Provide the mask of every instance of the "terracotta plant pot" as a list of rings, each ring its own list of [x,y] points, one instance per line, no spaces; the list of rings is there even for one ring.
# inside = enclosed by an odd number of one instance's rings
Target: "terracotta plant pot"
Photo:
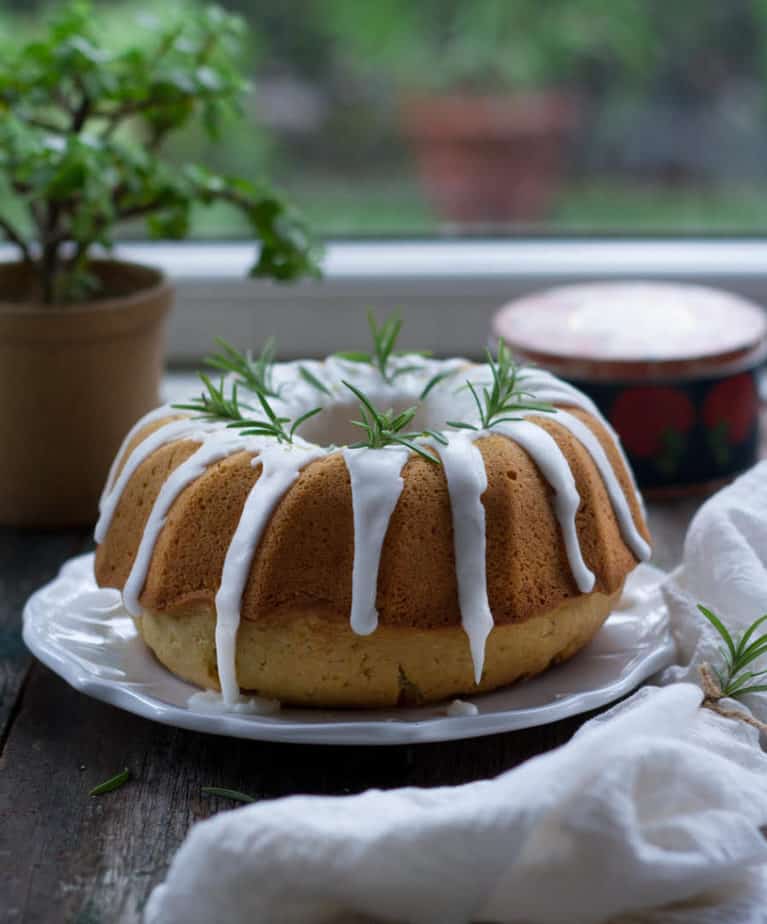
[[[53,526],[89,523],[96,518],[98,500],[111,461],[127,431],[140,415],[157,405],[164,350],[164,321],[172,301],[172,288],[159,271],[148,267],[113,261],[94,261],[91,270],[103,279],[105,297],[88,303],[57,308],[25,301],[25,296],[35,285],[29,268],[22,264],[0,264],[0,525]]]
[[[505,223],[541,219],[548,211],[561,179],[565,143],[575,120],[575,109],[572,98],[562,93],[552,91],[491,97],[466,95],[419,97],[406,100],[403,113],[405,132],[414,147],[419,173],[427,194],[440,215],[452,221],[482,223]]]

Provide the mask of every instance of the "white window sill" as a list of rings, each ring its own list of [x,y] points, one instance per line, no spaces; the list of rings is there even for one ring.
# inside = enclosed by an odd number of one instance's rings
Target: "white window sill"
[[[218,335],[239,345],[257,346],[267,335],[276,335],[282,358],[324,354],[367,341],[365,309],[371,308],[381,315],[398,309],[406,320],[402,341],[404,347],[427,347],[439,354],[479,355],[487,341],[492,313],[507,300],[549,285],[604,278],[661,278],[723,286],[767,305],[767,241],[751,239],[641,239],[609,240],[571,239],[338,242],[326,246],[323,281],[284,285],[245,278],[254,250],[248,243],[138,243],[119,246],[117,255],[163,268],[177,283],[177,304],[170,323],[169,354],[172,362],[195,363]],[[1,248],[0,259],[10,257],[10,250]]]

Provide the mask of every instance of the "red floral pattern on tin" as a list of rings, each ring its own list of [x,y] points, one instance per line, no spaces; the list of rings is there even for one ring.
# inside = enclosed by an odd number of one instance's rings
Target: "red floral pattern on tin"
[[[670,476],[677,470],[686,446],[686,434],[692,429],[695,419],[695,409],[691,400],[683,391],[671,387],[649,386],[625,389],[618,395],[611,408],[610,419],[629,453],[639,458],[652,459],[660,471]]]
[[[754,377],[748,373],[742,373],[717,383],[708,392],[702,406],[702,419],[707,431],[707,441],[712,455],[719,467],[726,467],[730,460],[730,447],[741,443],[748,437],[756,423],[759,411],[759,398]]]
[[[755,423],[758,414],[759,402],[754,377],[748,373],[741,373],[718,383],[710,389],[704,401],[702,411],[703,422],[707,428],[712,429],[723,424],[726,425],[728,442],[735,445],[747,438]]]

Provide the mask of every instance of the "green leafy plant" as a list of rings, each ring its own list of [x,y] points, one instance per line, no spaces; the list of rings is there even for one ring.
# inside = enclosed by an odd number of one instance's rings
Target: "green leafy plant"
[[[493,380],[492,387],[482,386],[480,395],[475,384],[470,381],[466,381],[466,386],[470,391],[478,410],[480,421],[480,426],[460,421],[447,421],[448,425],[455,428],[472,430],[489,429],[500,423],[516,421],[523,418],[514,415],[521,411],[532,411],[542,413],[557,413],[552,404],[535,401],[535,396],[521,388],[524,377],[503,341],[499,339],[496,359],[487,349],[487,360]]]
[[[414,441],[423,437],[429,437],[443,445],[447,445],[447,440],[438,432],[429,430],[406,432],[405,428],[411,423],[417,412],[418,408],[414,406],[396,414],[391,410],[383,413],[375,407],[366,395],[350,383],[344,380],[343,384],[355,395],[359,402],[360,411],[363,420],[351,422],[366,433],[366,440],[351,444],[350,448],[366,448],[379,449],[392,444],[402,445],[432,463],[439,464],[440,460]]]
[[[756,636],[757,629],[767,622],[767,613],[756,620],[738,637],[733,637],[720,618],[708,608],[699,604],[698,610],[714,628],[725,644],[720,650],[723,661],[723,668],[712,667],[718,681],[721,696],[736,698],[749,693],[767,692],[767,684],[754,682],[767,674],[767,670],[752,671],[745,669],[767,653],[767,633]]]
[[[352,362],[370,365],[377,369],[386,384],[393,384],[398,377],[407,373],[419,370],[421,367],[413,364],[396,368],[391,368],[391,361],[393,357],[409,354],[394,349],[402,327],[402,320],[396,315],[391,316],[379,326],[372,311],[368,311],[367,316],[373,342],[373,352],[355,351],[346,351],[335,354],[339,358]],[[417,355],[426,356],[426,352],[422,352]]]
[[[551,86],[573,78],[576,67],[597,62],[612,67],[621,77],[639,80],[646,77],[656,44],[652,12],[644,0],[546,0],[483,0],[469,4],[463,0],[382,0],[374,4],[363,4],[355,0],[334,0],[327,10],[328,27],[348,62],[364,73],[377,72],[392,75],[409,88],[491,92],[511,88]]]
[[[222,372],[234,374],[238,381],[251,391],[271,397],[279,397],[278,392],[274,389],[272,381],[273,369],[276,353],[276,339],[270,336],[266,341],[258,358],[254,359],[250,351],[243,354],[222,338],[215,338],[220,352],[205,358],[205,364]]]
[[[201,122],[210,139],[218,139],[224,122],[239,115],[247,84],[239,70],[238,56],[244,28],[242,20],[212,5],[169,26],[147,29],[144,38],[117,50],[102,43],[98,22],[89,0],[73,0],[58,10],[45,35],[18,48],[6,43],[0,54],[0,179],[6,190],[6,206],[0,217],[0,230],[15,247],[40,284],[35,296],[50,304],[79,300],[96,295],[100,282],[89,266],[94,249],[112,247],[115,226],[127,220],[144,219],[153,238],[183,238],[188,232],[193,208],[224,201],[244,214],[260,247],[251,274],[288,281],[317,271],[312,244],[300,218],[270,187],[213,172],[198,164],[179,164],[163,158],[161,151],[169,135],[192,122]]]
[[[266,420],[245,416],[244,412],[253,411],[252,406],[240,404],[237,383],[232,383],[228,398],[225,392],[225,381],[223,376],[218,386],[204,373],[199,374],[205,388],[199,399],[184,403],[173,404],[172,408],[194,412],[197,419],[213,422],[226,422],[228,428],[239,430],[242,436],[256,436],[273,437],[279,442],[292,444],[298,428],[307,420],[321,412],[321,407],[314,408],[291,422],[290,418],[277,415],[264,393],[257,391],[256,396],[266,416]]]

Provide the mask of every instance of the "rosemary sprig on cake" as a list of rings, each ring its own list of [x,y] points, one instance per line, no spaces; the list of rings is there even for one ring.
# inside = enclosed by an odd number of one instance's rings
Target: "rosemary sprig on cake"
[[[520,367],[513,359],[510,352],[502,340],[499,340],[496,359],[487,349],[487,359],[493,380],[492,387],[482,386],[480,395],[477,385],[467,380],[466,385],[470,391],[478,410],[480,422],[479,426],[462,421],[447,421],[447,425],[453,428],[475,430],[487,430],[500,423],[519,421],[522,417],[513,415],[523,411],[530,411],[542,413],[555,413],[556,409],[549,403],[536,401],[532,393],[524,391],[520,386],[524,377],[520,373]]]
[[[745,669],[763,655],[767,654],[767,634],[762,634],[755,638],[756,632],[767,620],[767,614],[761,616],[751,624],[740,637],[733,637],[720,618],[708,608],[699,604],[698,609],[717,632],[726,646],[720,649],[723,661],[723,668],[711,667],[717,679],[719,688],[719,696],[737,698],[749,693],[767,692],[767,683],[753,682],[767,675],[767,670],[751,671]]]
[[[367,317],[373,341],[373,352],[355,351],[345,351],[334,354],[339,358],[351,362],[371,365],[377,370],[386,384],[392,385],[398,377],[407,373],[421,370],[421,366],[412,364],[392,369],[391,358],[410,354],[402,351],[395,351],[395,346],[401,330],[403,322],[397,315],[393,315],[387,319],[379,326],[373,313],[368,310]],[[420,352],[414,355],[427,356],[429,352]]]
[[[240,421],[244,419],[243,408],[250,410],[249,406],[240,404],[237,383],[233,383],[228,398],[225,393],[225,380],[223,375],[218,386],[205,373],[199,372],[199,377],[205,387],[199,398],[192,399],[187,403],[175,403],[171,405],[174,409],[190,411],[194,412],[195,418],[209,422],[224,421]]]
[[[280,416],[275,412],[266,395],[260,391],[255,394],[267,418],[263,419],[244,416],[243,410],[253,410],[249,406],[240,404],[237,383],[232,383],[228,398],[225,392],[225,381],[223,377],[217,387],[205,373],[200,373],[200,377],[206,389],[199,398],[186,403],[173,404],[172,408],[194,412],[197,419],[213,422],[226,422],[227,427],[239,430],[242,436],[259,436],[272,437],[283,443],[292,444],[296,432],[303,423],[320,412],[322,407],[313,408],[292,421],[287,417]]]
[[[322,382],[305,366],[301,365],[299,368],[299,374],[303,380],[328,397],[332,397],[332,393],[328,387]]]
[[[237,381],[251,391],[271,397],[279,397],[279,391],[273,387],[273,369],[276,353],[276,341],[273,336],[267,339],[258,357],[254,358],[251,352],[242,353],[221,337],[215,340],[221,351],[213,354],[204,360],[207,365],[221,372],[233,374],[237,377]]]
[[[440,464],[440,459],[415,442],[418,438],[429,437],[443,445],[447,445],[447,441],[443,435],[435,431],[429,430],[407,432],[405,428],[413,421],[418,409],[416,405],[395,414],[392,409],[382,413],[365,394],[347,381],[343,380],[343,384],[358,398],[362,420],[350,422],[365,432],[366,439],[350,445],[350,448],[366,448],[379,449],[392,444],[402,445],[432,463]]]
[[[274,437],[280,442],[291,444],[298,429],[303,423],[322,411],[323,407],[316,407],[301,415],[291,422],[290,418],[278,416],[272,408],[266,397],[258,392],[257,397],[268,419],[266,420],[252,419],[229,423],[229,428],[238,428],[242,436],[261,436]]]

